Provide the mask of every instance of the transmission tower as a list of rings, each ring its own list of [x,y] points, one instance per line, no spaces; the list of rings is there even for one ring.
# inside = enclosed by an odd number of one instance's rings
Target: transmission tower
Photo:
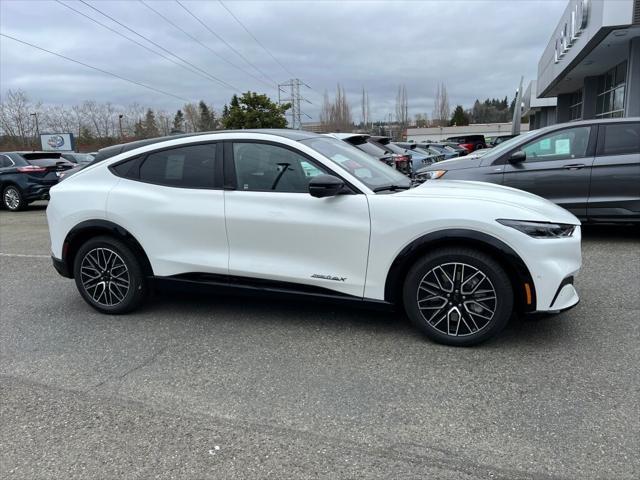
[[[311,104],[312,103],[300,94],[300,87],[303,86],[307,88],[311,88],[308,85],[299,79],[295,78],[296,79],[290,79],[288,82],[278,85],[278,95],[279,103],[291,103],[290,113],[288,114],[291,118],[290,124],[290,128],[295,129],[301,129],[302,125],[302,115],[311,118],[309,115],[302,111],[301,104],[304,102]],[[283,99],[282,93],[285,95]],[[287,92],[290,96],[286,96]]]

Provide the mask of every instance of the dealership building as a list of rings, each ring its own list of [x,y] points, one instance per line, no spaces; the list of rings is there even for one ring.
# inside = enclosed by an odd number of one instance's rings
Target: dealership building
[[[551,124],[583,119],[640,116],[640,0],[570,0],[538,64],[537,82],[533,83],[536,94],[530,93],[531,99],[528,106],[525,98],[525,114],[529,115],[532,128],[538,128]]]

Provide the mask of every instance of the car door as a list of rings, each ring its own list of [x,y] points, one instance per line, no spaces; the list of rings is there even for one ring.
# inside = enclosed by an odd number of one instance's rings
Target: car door
[[[110,170],[121,179],[111,191],[107,203],[107,219],[127,229],[141,244],[148,256],[155,275],[164,276],[195,273],[205,273],[226,275],[228,271],[228,247],[224,214],[224,197],[222,187],[222,149],[222,143],[198,143],[157,150],[110,166]]]
[[[596,155],[591,174],[591,183],[588,204],[588,217],[595,220],[609,220],[636,219],[640,218],[640,122],[603,123],[599,127]]]
[[[519,148],[527,154],[525,160],[510,164],[508,158],[504,170],[503,181],[504,185],[527,191],[548,199],[572,212],[575,216],[586,217],[589,192],[590,171],[594,160],[595,137],[590,134],[595,128],[588,126],[576,126],[552,132],[537,138]]]
[[[370,224],[367,196],[356,191],[325,198],[314,198],[308,192],[309,179],[320,174],[333,174],[326,167],[294,148],[276,143],[252,141],[236,141],[225,143],[225,209],[229,246],[229,275],[307,285],[359,297],[363,297],[368,253]]]

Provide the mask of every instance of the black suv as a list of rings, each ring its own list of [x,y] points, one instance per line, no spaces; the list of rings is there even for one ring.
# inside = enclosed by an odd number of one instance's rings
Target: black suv
[[[62,158],[60,153],[52,152],[2,152],[0,156],[0,188],[1,198],[0,205],[12,211],[17,211],[26,207],[31,201],[49,199],[49,188],[58,183],[60,173],[73,167],[74,164]]]

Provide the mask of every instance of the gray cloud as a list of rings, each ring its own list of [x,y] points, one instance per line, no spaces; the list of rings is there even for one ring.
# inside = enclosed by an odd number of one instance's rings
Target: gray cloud
[[[374,119],[380,119],[393,110],[397,85],[406,83],[411,114],[431,112],[433,95],[438,81],[447,84],[451,104],[471,105],[475,98],[512,96],[521,75],[528,79],[535,78],[538,60],[565,6],[567,0],[519,1],[443,0],[439,1],[376,2],[354,1],[226,1],[227,5],[284,66],[314,89],[303,92],[312,103],[304,109],[316,119],[323,91],[333,92],[338,81],[345,87],[357,121],[361,88],[368,89]],[[175,65],[51,1],[5,1],[0,3],[0,30],[5,33],[103,69],[195,101],[203,98],[220,109],[234,91]],[[92,1],[92,5],[202,69],[236,87],[239,91],[254,90],[278,97],[274,86],[259,71],[282,83],[290,77],[216,2],[182,2],[256,67],[247,64],[173,2],[151,2],[153,7],[240,69],[229,65],[170,25],[137,1]],[[76,104],[87,98],[119,104],[138,103],[169,111],[179,108],[182,102],[99,73],[0,37],[0,90],[25,89],[33,99],[49,104]],[[143,43],[147,43],[79,2],[65,0],[73,7]]]

